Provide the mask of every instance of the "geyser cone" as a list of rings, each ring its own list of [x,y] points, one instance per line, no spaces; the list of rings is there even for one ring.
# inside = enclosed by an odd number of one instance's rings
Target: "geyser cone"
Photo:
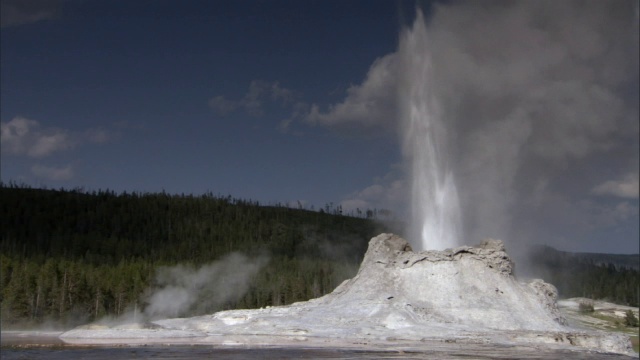
[[[305,345],[332,346],[338,341],[350,341],[354,343],[379,344],[386,347],[402,338],[401,342],[424,346],[424,341],[474,343],[488,343],[545,347],[551,344],[577,349],[592,349],[627,353],[631,351],[628,338],[621,334],[606,334],[579,332],[567,327],[556,306],[556,289],[540,280],[523,283],[516,280],[512,273],[512,263],[501,241],[489,240],[475,247],[465,246],[443,251],[413,252],[406,240],[392,234],[381,234],[371,240],[358,274],[353,278],[344,282],[331,293],[323,297],[285,306],[251,310],[234,310],[196,317],[152,321],[154,328],[136,329],[121,326],[113,328],[92,330],[76,329],[61,335],[64,341],[72,343],[92,343],[136,338],[146,343],[155,341],[167,343],[167,338],[180,337],[209,344],[215,341],[224,342],[240,338],[239,345],[254,342],[266,345],[282,345],[293,339]]]
[[[421,239],[417,247],[424,249],[443,249],[457,246],[460,233],[460,216],[458,196],[453,176],[448,167],[449,163],[447,148],[447,133],[439,108],[433,85],[430,81],[432,72],[428,36],[423,14],[418,10],[418,16],[412,28],[405,31],[401,39],[398,53],[400,58],[400,76],[399,93],[400,113],[402,120],[404,153],[411,163],[412,195],[412,205],[411,238]]]

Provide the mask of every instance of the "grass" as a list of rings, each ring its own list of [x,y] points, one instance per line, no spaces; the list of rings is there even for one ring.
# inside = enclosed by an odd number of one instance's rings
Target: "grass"
[[[597,324],[584,323],[595,329],[622,333],[630,337],[633,349],[636,353],[640,353],[640,346],[639,329],[636,327],[627,327],[625,324],[625,319],[597,311],[587,313],[583,312],[578,313],[582,316],[588,316],[603,321],[603,323]]]
[[[602,320],[607,321],[607,329],[602,329],[624,333],[626,335],[628,335],[631,341],[633,349],[636,353],[640,353],[640,340],[638,331],[640,330],[636,327],[628,327],[624,325],[624,320],[614,316],[607,315],[600,313],[596,312],[589,315],[593,317]]]
[[[608,323],[606,326],[612,329],[617,330],[623,331],[628,328],[623,324],[623,320],[617,317],[609,315],[607,315],[597,312],[593,312],[595,313],[589,314],[590,316],[607,322]]]

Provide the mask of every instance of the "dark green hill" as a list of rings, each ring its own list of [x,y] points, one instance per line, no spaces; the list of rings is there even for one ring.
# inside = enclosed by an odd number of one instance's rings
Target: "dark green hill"
[[[594,253],[573,253],[573,256],[584,262],[590,262],[596,265],[603,266],[607,266],[610,264],[614,265],[618,269],[623,269],[623,268],[636,270],[640,270],[640,254],[616,254]]]
[[[0,270],[2,326],[6,328],[46,322],[70,326],[108,316],[120,316],[129,311],[140,314],[149,308],[156,289],[183,286],[198,295],[187,306],[176,310],[173,315],[188,316],[235,308],[251,308],[292,303],[320,296],[331,291],[342,281],[355,275],[370,238],[382,232],[396,232],[401,226],[390,228],[370,218],[343,216],[340,210],[329,207],[318,212],[281,206],[262,206],[256,202],[206,194],[197,196],[160,193],[148,194],[35,189],[12,185],[0,187]],[[621,304],[638,305],[640,275],[632,256],[564,253],[549,247],[540,247],[529,256],[532,274],[556,285],[563,297],[581,296],[607,299]],[[178,302],[176,293],[168,293],[166,300],[171,304]],[[365,211],[366,216],[373,217],[377,211]]]
[[[524,265],[527,269],[527,275],[531,277],[539,277],[555,285],[558,289],[561,297],[567,298],[574,297],[586,297],[596,299],[604,299],[616,303],[625,305],[636,306],[640,305],[640,272],[638,268],[639,254],[628,255],[589,253],[576,253],[560,251],[550,246],[535,246],[530,249],[528,258],[529,264]]]

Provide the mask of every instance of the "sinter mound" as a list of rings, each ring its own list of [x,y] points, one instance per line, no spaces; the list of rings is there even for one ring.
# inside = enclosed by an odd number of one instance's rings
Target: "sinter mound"
[[[539,280],[526,283],[517,281],[513,274],[513,264],[500,240],[486,240],[476,247],[464,246],[443,251],[413,252],[407,241],[393,234],[381,234],[371,240],[358,274],[353,278],[344,282],[331,293],[320,298],[285,306],[262,309],[224,311],[209,315],[183,319],[170,319],[153,321],[155,329],[142,330],[131,325],[98,330],[75,329],[60,336],[67,342],[95,339],[140,339],[182,337],[210,339],[214,336],[259,338],[262,344],[277,344],[292,340],[333,339],[370,342],[409,341],[421,342],[435,340],[464,343],[536,344],[554,347],[569,347],[632,354],[628,338],[621,335],[583,331],[569,328],[556,307],[557,292],[554,286]]]

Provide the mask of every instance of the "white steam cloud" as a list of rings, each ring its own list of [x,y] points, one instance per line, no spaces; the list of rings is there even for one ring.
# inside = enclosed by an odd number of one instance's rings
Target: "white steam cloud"
[[[466,231],[474,239],[490,236],[511,239],[517,235],[511,231],[531,215],[517,205],[531,202],[531,195],[540,183],[548,184],[545,190],[559,196],[570,196],[569,188],[576,179],[567,184],[557,178],[571,179],[571,167],[588,166],[589,158],[615,149],[637,158],[632,148],[620,148],[638,136],[638,98],[630,89],[638,83],[638,23],[633,13],[634,1],[519,1],[515,2],[463,2],[440,7],[436,10],[429,26],[433,49],[434,81],[445,118],[455,134],[457,173]]]
[[[616,204],[598,204],[595,208],[610,207],[596,212],[606,218],[612,212],[637,213],[639,82],[637,1],[580,1],[525,0],[521,1],[462,1],[436,5],[422,26],[419,17],[409,31],[426,28],[432,71],[430,81],[438,111],[447,130],[448,156],[457,186],[462,210],[464,241],[471,242],[486,237],[495,237],[513,241],[537,240],[559,231],[577,243],[583,229],[570,228],[576,218],[584,214],[584,199],[603,199],[605,195],[634,200],[622,207]],[[399,102],[395,98],[404,69],[397,52],[383,56],[374,62],[362,84],[352,87],[344,101],[328,107],[326,113],[313,108],[306,120],[326,125],[359,124],[399,128]],[[550,214],[558,226],[552,229],[547,226]],[[559,203],[564,204],[564,212],[557,211]],[[609,226],[612,221],[596,221]]]
[[[146,299],[147,305],[144,311],[145,316],[152,319],[159,318],[176,317],[189,312],[202,313],[217,309],[226,303],[240,299],[249,289],[252,279],[268,262],[267,256],[251,258],[239,253],[231,253],[219,260],[207,265],[197,268],[181,265],[159,268],[156,274],[155,287],[148,292]]]

